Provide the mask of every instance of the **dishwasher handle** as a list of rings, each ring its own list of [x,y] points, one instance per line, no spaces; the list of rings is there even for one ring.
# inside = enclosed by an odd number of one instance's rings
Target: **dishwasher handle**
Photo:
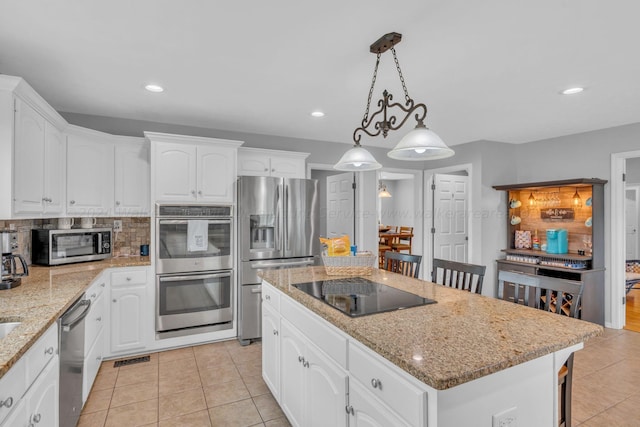
[[[91,301],[83,299],[77,303],[61,317],[61,325],[62,331],[67,332],[69,331],[84,319],[87,315],[90,309]],[[80,313],[80,314],[74,317],[73,316],[79,308],[84,306],[84,309]],[[73,319],[67,323],[65,323],[71,316]]]

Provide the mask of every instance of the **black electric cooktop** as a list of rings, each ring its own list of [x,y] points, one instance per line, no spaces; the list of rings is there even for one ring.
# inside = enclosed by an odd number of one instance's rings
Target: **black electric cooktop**
[[[426,298],[360,277],[308,282],[294,285],[295,287],[352,317],[356,317],[436,303],[436,301]]]

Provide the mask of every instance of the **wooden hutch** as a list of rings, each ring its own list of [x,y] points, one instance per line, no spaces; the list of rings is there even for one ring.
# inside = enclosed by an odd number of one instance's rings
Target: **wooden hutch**
[[[507,192],[507,214],[506,223],[508,240],[504,258],[497,260],[498,271],[503,270],[514,271],[584,282],[584,288],[581,307],[581,319],[604,325],[604,185],[608,181],[594,178],[582,178],[567,180],[493,186],[494,189]],[[554,254],[545,252],[547,236],[546,229],[566,229],[568,233],[568,252],[564,254]],[[537,230],[540,248],[522,249],[516,248],[516,231],[530,231],[533,240]],[[505,287],[505,293],[513,295],[513,287]]]

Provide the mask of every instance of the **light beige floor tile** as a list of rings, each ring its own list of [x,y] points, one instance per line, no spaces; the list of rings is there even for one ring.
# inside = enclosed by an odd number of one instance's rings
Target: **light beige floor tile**
[[[208,409],[209,408],[222,405],[233,402],[247,399],[251,397],[250,393],[245,386],[243,380],[238,380],[234,381],[214,385],[204,386],[204,391]]]
[[[213,427],[246,427],[260,424],[262,420],[259,413],[251,398],[244,400],[212,408],[209,409],[210,420]]]
[[[281,417],[283,418],[279,418],[272,420],[268,421],[265,423],[265,427],[291,427],[291,425],[288,421],[286,417]]]
[[[226,352],[222,353],[204,353],[196,355],[197,364],[200,369],[205,368],[214,368],[220,366],[226,366],[235,365],[233,360],[230,355]]]
[[[623,393],[628,397],[635,393],[638,389],[638,384],[640,384],[640,371],[638,362],[625,359],[624,360],[599,370],[588,376],[594,383],[601,387],[606,387],[617,390],[619,392]]]
[[[172,418],[165,420],[161,420],[159,424],[160,427],[210,427],[211,425],[208,411],[204,410],[174,418]]]
[[[133,384],[116,388],[114,391],[111,401],[111,407],[121,406],[132,403],[157,398],[158,396],[158,380],[157,379],[147,382]]]
[[[202,388],[198,387],[192,389],[186,390],[168,395],[159,397],[159,417],[160,421],[181,416],[200,411],[206,411],[207,406]]]
[[[276,401],[270,393],[262,395],[253,398],[254,403],[258,410],[263,421],[267,421],[275,419],[284,417],[284,414]]]
[[[107,414],[108,411],[106,409],[101,411],[96,412],[88,413],[83,412],[80,417],[77,427],[103,427],[105,423]]]
[[[103,370],[101,369],[97,375],[92,387],[92,391],[102,390],[112,388],[116,387],[115,386],[118,374],[118,369],[110,370]]]
[[[212,343],[194,346],[193,348],[196,358],[203,356],[214,354],[228,354],[228,350],[222,341],[217,343]]]
[[[149,365],[144,364],[136,367],[132,367],[128,369],[123,369],[119,371],[116,383],[116,387],[120,387],[137,383],[153,381],[158,379],[158,366],[153,364]]]
[[[105,427],[121,427],[125,426],[130,427],[144,426],[149,424],[156,423],[158,419],[158,399],[153,399],[145,401],[133,403],[128,405],[121,406],[114,408],[110,408],[107,417]]]
[[[575,422],[580,422],[585,421],[612,406],[626,399],[628,395],[612,387],[599,384],[593,380],[593,375],[580,378],[574,378],[572,390],[572,416]]]
[[[242,379],[244,382],[252,397],[253,397],[269,393],[271,392],[261,376],[243,376]]]
[[[194,357],[193,347],[184,347],[186,348],[181,348],[162,352],[158,353],[160,364],[175,361],[181,359]]]
[[[258,376],[262,374],[262,366],[261,360],[256,362],[248,363],[244,363],[240,364],[236,363],[236,367],[238,371],[242,377],[247,376]]]
[[[161,378],[159,382],[159,395],[163,396],[195,388],[201,388],[202,384],[197,371],[195,374],[191,374],[178,377]]]
[[[189,358],[185,358],[165,363],[160,363],[159,368],[159,378],[168,378],[192,375],[198,373],[198,367],[194,358],[191,355]]]
[[[89,413],[101,411],[108,409],[110,405],[111,401],[112,394],[114,389],[107,389],[103,390],[92,391],[88,397],[84,407],[82,413]]]
[[[240,374],[234,365],[223,365],[223,366],[204,368],[199,370],[200,377],[203,385],[208,385],[219,384],[227,382],[239,380],[241,379]]]
[[[638,403],[628,399],[612,407],[581,424],[580,427],[635,427],[640,425],[640,406]]]

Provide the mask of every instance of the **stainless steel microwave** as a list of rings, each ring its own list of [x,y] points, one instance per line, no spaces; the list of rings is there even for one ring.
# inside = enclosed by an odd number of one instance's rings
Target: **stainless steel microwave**
[[[72,229],[64,230],[36,229],[32,230],[32,263],[39,265],[56,265],[105,259],[112,257],[112,230],[108,228],[98,228],[94,229]]]

